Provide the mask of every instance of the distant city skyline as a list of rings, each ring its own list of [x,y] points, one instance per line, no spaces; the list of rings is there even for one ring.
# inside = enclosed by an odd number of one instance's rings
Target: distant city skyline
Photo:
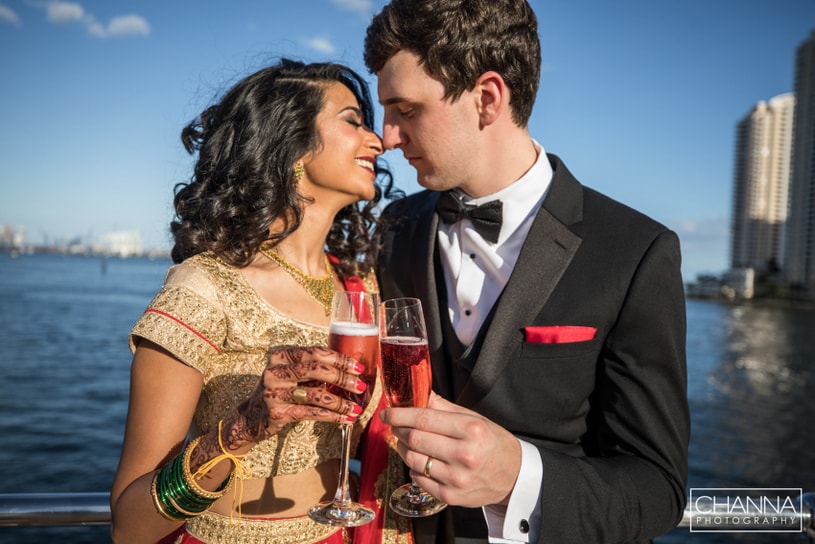
[[[793,116],[795,107],[795,97],[793,93],[786,93],[758,103],[755,108],[738,123],[734,163],[734,193],[732,217],[730,268],[753,268],[760,273],[778,272],[784,261],[784,241],[788,215],[792,157]]]
[[[361,49],[367,23],[385,0],[308,0],[280,3],[251,0],[235,4],[203,0],[120,2],[47,0],[42,2],[0,0],[0,78],[0,226],[25,227],[27,241],[90,239],[111,232],[139,230],[145,247],[169,248],[173,185],[189,179],[192,162],[180,146],[179,130],[234,80],[281,57],[344,62],[364,75],[375,91],[376,80],[363,67]],[[815,3],[811,0],[745,0],[712,3],[707,0],[640,0],[608,1],[531,0],[539,19],[543,61],[541,85],[529,132],[549,152],[559,155],[582,182],[650,215],[678,232],[683,246],[683,274],[689,279],[700,273],[720,273],[728,268],[736,124],[759,102],[793,90],[795,50],[815,26]],[[384,154],[399,187],[410,193],[419,189],[414,173],[398,151]]]
[[[792,170],[790,184],[790,211],[786,229],[783,271],[789,282],[799,285],[815,294],[815,29],[807,39],[802,41],[796,52],[795,84],[794,91],[796,98],[792,152]]]

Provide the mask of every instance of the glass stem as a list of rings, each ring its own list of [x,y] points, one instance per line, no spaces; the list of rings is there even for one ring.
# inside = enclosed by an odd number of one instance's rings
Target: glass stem
[[[340,425],[341,429],[341,435],[342,447],[340,463],[339,481],[334,500],[335,507],[339,508],[343,507],[351,502],[349,486],[349,463],[351,444],[352,423],[344,423]]]
[[[419,485],[412,481],[410,483],[410,488],[407,495],[412,502],[421,502],[422,489]]]

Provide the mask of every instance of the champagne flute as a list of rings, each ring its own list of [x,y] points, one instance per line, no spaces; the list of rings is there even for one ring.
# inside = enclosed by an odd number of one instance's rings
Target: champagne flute
[[[341,291],[334,294],[328,347],[357,360],[365,366],[365,371],[359,376],[368,386],[364,393],[354,394],[337,387],[332,387],[331,392],[356,402],[364,408],[370,400],[376,378],[379,351],[378,304],[378,294],[374,293]],[[373,510],[351,500],[349,488],[349,473],[348,469],[351,444],[352,423],[341,423],[342,450],[338,485],[333,500],[315,505],[309,509],[308,514],[312,520],[329,525],[348,527],[363,525],[372,521],[376,515]]]
[[[397,298],[384,301],[381,306],[381,351],[385,393],[390,405],[394,407],[426,407],[432,386],[432,378],[425,324],[420,300],[415,298]],[[425,517],[439,512],[448,505],[430,494],[415,483],[411,482],[402,486],[394,491],[390,499],[391,508],[400,515],[411,517]]]

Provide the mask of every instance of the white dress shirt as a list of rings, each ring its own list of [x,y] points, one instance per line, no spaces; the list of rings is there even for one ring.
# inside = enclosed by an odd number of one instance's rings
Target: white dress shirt
[[[497,242],[493,244],[482,239],[468,219],[450,225],[439,222],[438,242],[447,291],[449,317],[458,338],[466,346],[471,344],[506,284],[516,263],[523,244],[550,185],[553,173],[543,147],[533,140],[538,156],[533,166],[516,182],[494,194],[473,200],[462,193],[458,194],[466,204],[479,205],[499,198],[503,204],[503,223]],[[522,450],[521,470],[507,507],[487,506],[483,508],[489,531],[489,542],[494,543],[507,543],[536,541],[540,530],[539,506],[542,477],[542,463],[537,448],[520,440]],[[523,519],[529,523],[529,532],[524,532],[520,528]]]

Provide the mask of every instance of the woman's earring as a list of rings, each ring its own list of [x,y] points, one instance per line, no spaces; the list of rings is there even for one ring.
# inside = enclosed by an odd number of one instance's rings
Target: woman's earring
[[[304,173],[304,166],[302,161],[297,161],[294,166],[294,174],[295,184],[299,184],[303,177]]]

